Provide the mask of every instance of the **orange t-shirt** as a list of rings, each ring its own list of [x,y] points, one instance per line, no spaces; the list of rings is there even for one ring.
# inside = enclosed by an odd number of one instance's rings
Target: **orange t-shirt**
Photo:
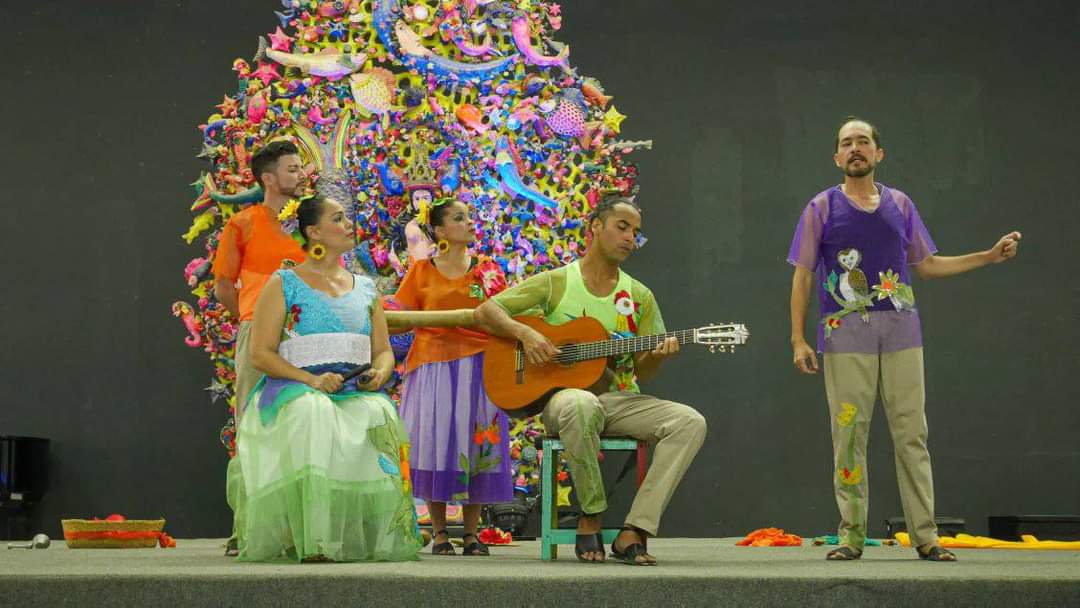
[[[447,279],[436,267],[431,258],[412,262],[393,299],[408,310],[423,311],[466,309],[475,309],[482,301],[472,295],[473,286],[478,284],[472,268],[464,275],[456,279]],[[421,365],[434,362],[446,362],[470,356],[483,351],[488,338],[485,333],[463,328],[417,328],[406,362],[406,374]]]
[[[297,241],[282,232],[281,225],[270,208],[263,204],[254,204],[234,215],[226,224],[220,236],[212,271],[216,279],[240,280],[239,299],[240,321],[250,320],[260,291],[273,273],[281,267],[283,261],[287,259],[300,264],[305,258],[305,253]]]

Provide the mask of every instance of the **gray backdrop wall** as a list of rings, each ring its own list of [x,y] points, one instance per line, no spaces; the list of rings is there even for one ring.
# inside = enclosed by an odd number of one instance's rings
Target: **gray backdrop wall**
[[[578,70],[601,79],[626,119],[625,136],[655,139],[655,150],[638,153],[648,245],[629,262],[629,270],[655,290],[670,328],[724,320],[743,321],[754,331],[751,345],[733,356],[714,356],[690,347],[648,389],[697,406],[710,420],[708,439],[669,509],[663,533],[675,536],[735,535],[771,524],[809,535],[835,528],[827,415],[821,377],[799,377],[791,367],[787,305],[791,272],[784,259],[798,213],[812,195],[840,180],[829,158],[837,121],[851,112],[867,116],[881,127],[888,155],[878,177],[913,196],[943,255],[988,248],[1003,232],[1019,228],[1026,236],[1018,260],[957,278],[916,285],[925,323],[929,426],[940,514],[965,517],[976,533],[990,514],[1080,512],[1080,407],[1077,306],[1080,302],[1075,236],[1080,230],[1074,179],[1080,90],[1075,64],[1080,11],[1074,2],[1008,3],[972,2],[830,3],[825,11],[807,3],[597,1],[565,4],[563,34]],[[252,55],[258,35],[274,29],[276,1],[100,3],[7,2],[1,52],[7,67],[0,111],[5,120],[0,223],[5,237],[0,433],[52,438],[51,488],[35,525],[56,536],[60,517],[122,513],[137,517],[165,515],[174,536],[224,536],[231,520],[223,498],[225,455],[216,438],[225,412],[208,400],[209,362],[182,344],[183,328],[169,313],[170,303],[185,295],[182,266],[201,251],[178,239],[189,223],[190,187],[202,168],[196,127],[235,85],[231,59]],[[900,513],[888,433],[879,408],[871,436],[871,533],[881,534],[883,518]]]

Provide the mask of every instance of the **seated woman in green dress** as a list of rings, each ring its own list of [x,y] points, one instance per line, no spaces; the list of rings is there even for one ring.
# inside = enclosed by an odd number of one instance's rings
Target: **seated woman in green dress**
[[[265,374],[254,391],[237,438],[248,503],[238,559],[248,561],[370,561],[415,560],[422,543],[416,523],[409,478],[408,439],[391,399],[377,391],[390,377],[394,363],[385,319],[372,280],[346,271],[339,262],[340,255],[354,247],[354,228],[341,204],[319,196],[286,207],[281,216],[286,227],[292,213],[307,254],[306,261],[293,268],[277,271],[261,292],[253,315],[252,364]],[[372,366],[366,373],[345,381],[346,373],[364,363]]]

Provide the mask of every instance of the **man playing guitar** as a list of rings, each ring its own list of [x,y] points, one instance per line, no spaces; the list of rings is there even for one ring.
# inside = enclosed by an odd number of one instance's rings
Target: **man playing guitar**
[[[647,538],[656,535],[662,514],[706,435],[706,423],[702,415],[689,406],[640,394],[637,382],[650,380],[659,370],[661,362],[679,352],[679,340],[670,336],[653,350],[621,356],[611,362],[598,390],[563,389],[553,394],[541,416],[547,431],[563,441],[582,513],[578,522],[575,552],[581,561],[600,562],[606,559],[601,534],[601,514],[608,508],[598,460],[600,435],[628,436],[655,444],[653,460],[619,535],[611,545],[611,557],[632,565],[656,565],[656,559],[647,552]],[[591,241],[584,256],[568,266],[541,273],[487,300],[475,312],[476,323],[490,334],[520,341],[528,364],[536,366],[551,362],[560,352],[547,337],[511,317],[541,309],[548,324],[559,325],[582,316],[594,317],[613,335],[627,337],[665,333],[663,320],[651,291],[620,269],[620,264],[635,250],[640,236],[641,212],[631,198],[607,197],[600,202],[587,219]]]

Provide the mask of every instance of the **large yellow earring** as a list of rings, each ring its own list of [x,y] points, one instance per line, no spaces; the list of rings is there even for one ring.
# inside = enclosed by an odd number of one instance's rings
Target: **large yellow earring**
[[[311,246],[309,251],[309,255],[316,260],[321,260],[326,254],[326,250],[324,246],[320,243],[316,243]]]
[[[440,254],[444,254],[449,250],[450,246],[449,242],[445,239],[439,239],[437,243],[437,249]]]

